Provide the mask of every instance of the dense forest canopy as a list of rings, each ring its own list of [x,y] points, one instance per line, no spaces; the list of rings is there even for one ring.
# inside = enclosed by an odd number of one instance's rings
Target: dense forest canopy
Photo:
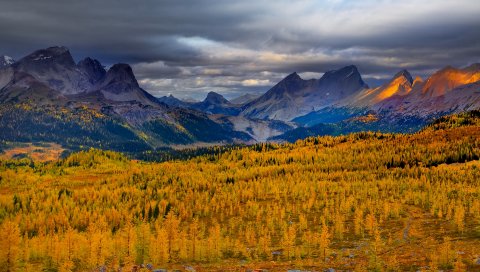
[[[63,159],[46,163],[36,162],[27,158],[0,160],[0,271],[87,271],[98,270],[117,271],[119,267],[130,268],[142,264],[157,268],[180,269],[185,265],[207,269],[267,268],[272,270],[289,268],[318,270],[327,268],[382,271],[455,269],[459,271],[478,268],[477,260],[480,249],[480,121],[478,111],[444,118],[415,134],[388,134],[365,132],[341,136],[310,137],[292,144],[262,144],[251,147],[218,148],[209,154],[159,163],[133,160],[119,153],[94,149],[74,153]]]

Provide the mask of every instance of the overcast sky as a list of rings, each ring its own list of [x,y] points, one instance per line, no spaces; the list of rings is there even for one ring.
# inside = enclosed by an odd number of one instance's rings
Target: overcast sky
[[[0,53],[19,58],[37,49],[55,45],[66,45],[77,60],[90,55],[108,66],[121,61],[131,64],[142,87],[156,96],[171,94],[181,98],[190,97],[202,99],[208,91],[216,91],[230,98],[246,93],[264,92],[289,73],[296,71],[304,78],[320,77],[324,72],[352,64],[357,66],[367,83],[375,85],[391,77],[401,69],[407,69],[414,75],[425,76],[447,65],[462,67],[480,61],[480,0],[398,0],[394,1],[354,0],[298,0],[294,1],[270,0],[215,1],[211,0],[172,1],[90,0],[0,0]]]

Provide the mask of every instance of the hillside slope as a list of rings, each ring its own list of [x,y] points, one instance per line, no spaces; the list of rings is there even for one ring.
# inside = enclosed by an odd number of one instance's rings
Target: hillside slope
[[[161,103],[154,97],[139,86],[132,69],[128,64],[115,64],[106,71],[98,60],[87,57],[76,64],[68,49],[64,47],[51,47],[36,51],[7,66],[0,69],[0,136],[2,141],[54,141],[68,148],[75,149],[90,147],[103,148],[121,151],[137,151],[178,144],[185,145],[201,143],[230,143],[254,141],[252,137],[245,132],[233,131],[230,127],[214,122],[207,114],[189,109],[173,108]]]
[[[214,149],[212,154],[187,159],[155,163],[132,161],[119,153],[97,150],[75,153],[64,159],[49,163],[35,163],[26,158],[18,160],[0,160],[0,235],[11,234],[11,239],[0,239],[1,248],[16,247],[20,252],[11,264],[16,265],[28,264],[32,270],[56,270],[65,266],[75,270],[92,270],[105,266],[114,270],[149,264],[156,269],[239,270],[260,268],[278,272],[291,269],[324,270],[360,270],[416,271],[427,266],[447,270],[462,266],[468,271],[476,271],[480,240],[478,233],[480,173],[480,130],[478,112],[466,116],[453,116],[439,121],[431,127],[414,134],[359,133],[336,137],[314,137],[291,144],[259,144],[251,147],[233,148],[222,153]]]

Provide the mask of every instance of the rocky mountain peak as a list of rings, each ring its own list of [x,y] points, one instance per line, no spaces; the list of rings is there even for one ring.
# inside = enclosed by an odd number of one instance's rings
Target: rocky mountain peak
[[[215,92],[212,91],[208,93],[206,99],[205,97],[204,103],[215,104],[227,104],[230,102],[221,95]]]
[[[420,76],[416,76],[416,77],[413,82],[412,85],[414,87],[415,87],[423,83],[424,82],[422,78]]]
[[[342,90],[343,94],[350,94],[361,89],[368,88],[368,86],[363,80],[359,72],[357,67],[354,65],[350,65],[339,69],[326,72],[319,81],[318,84],[324,88]]]
[[[230,102],[234,104],[244,104],[249,102],[252,101],[260,96],[261,95],[248,93],[240,96],[231,100]]]
[[[99,80],[103,79],[106,74],[106,70],[103,66],[98,60],[87,57],[79,62],[77,65],[79,69],[85,73],[89,79],[91,83],[95,83],[101,81]]]
[[[347,77],[352,75],[353,74],[359,74],[358,68],[354,65],[350,65],[346,66],[338,70],[337,71],[337,72],[342,73],[348,73],[347,76]]]
[[[480,70],[475,70],[476,65],[472,65],[464,69],[458,69],[451,66],[447,66],[439,71],[435,73],[428,79],[423,87],[422,94],[428,97],[435,97],[442,96],[446,94],[457,87],[471,83],[473,83],[480,80]]]
[[[354,65],[350,65],[339,69],[326,72],[319,80],[318,83],[319,87],[331,94],[335,93],[341,97],[346,97],[344,96],[350,95],[362,89],[368,88],[368,86],[363,80],[356,66]]]
[[[296,73],[298,72],[294,72],[290,74],[284,78],[284,81],[302,80],[302,78]]]
[[[161,97],[157,99],[158,101],[171,106],[176,106],[183,105],[183,102],[171,94],[170,95]]]
[[[402,77],[406,79],[410,84],[413,84],[413,78],[410,73],[406,70],[404,69],[397,73],[394,77],[394,79]]]
[[[81,72],[81,71],[74,61],[72,56],[67,48],[62,46],[56,46],[38,50],[24,57],[12,65],[12,68],[17,71],[25,72],[31,75],[41,82],[64,95],[69,94],[74,94],[91,91],[92,83],[88,78],[86,74]]]
[[[351,78],[353,79],[356,78],[361,77],[357,67],[354,65],[349,65],[337,70],[334,70],[326,72],[322,78],[326,78],[339,80]]]
[[[268,96],[281,96],[286,93],[294,93],[304,88],[306,84],[307,81],[303,80],[295,71],[287,76],[278,83],[268,91],[265,95]]]
[[[139,86],[132,69],[129,64],[120,63],[112,66],[108,71],[105,78],[104,83],[104,84],[108,84],[116,82],[120,82],[129,84],[135,87],[139,87]]]
[[[67,47],[61,46],[55,46],[44,49],[38,50],[27,56],[16,62],[20,64],[39,65],[48,65],[52,63],[71,67],[76,65]]]

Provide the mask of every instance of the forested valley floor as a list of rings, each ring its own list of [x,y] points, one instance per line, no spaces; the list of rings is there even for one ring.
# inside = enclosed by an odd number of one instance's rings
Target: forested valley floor
[[[183,270],[244,271],[250,269],[267,269],[272,272],[293,269],[319,271],[330,268],[353,271],[435,271],[439,270],[480,271],[480,120],[475,114],[462,114],[444,118],[415,134],[385,134],[366,132],[334,137],[313,137],[290,144],[264,144],[205,155],[186,160],[176,160],[159,163],[132,160],[119,153],[92,149],[72,154],[64,159],[48,162],[34,161],[27,159],[0,159],[0,271],[117,271],[121,267],[123,271],[156,269]]]

